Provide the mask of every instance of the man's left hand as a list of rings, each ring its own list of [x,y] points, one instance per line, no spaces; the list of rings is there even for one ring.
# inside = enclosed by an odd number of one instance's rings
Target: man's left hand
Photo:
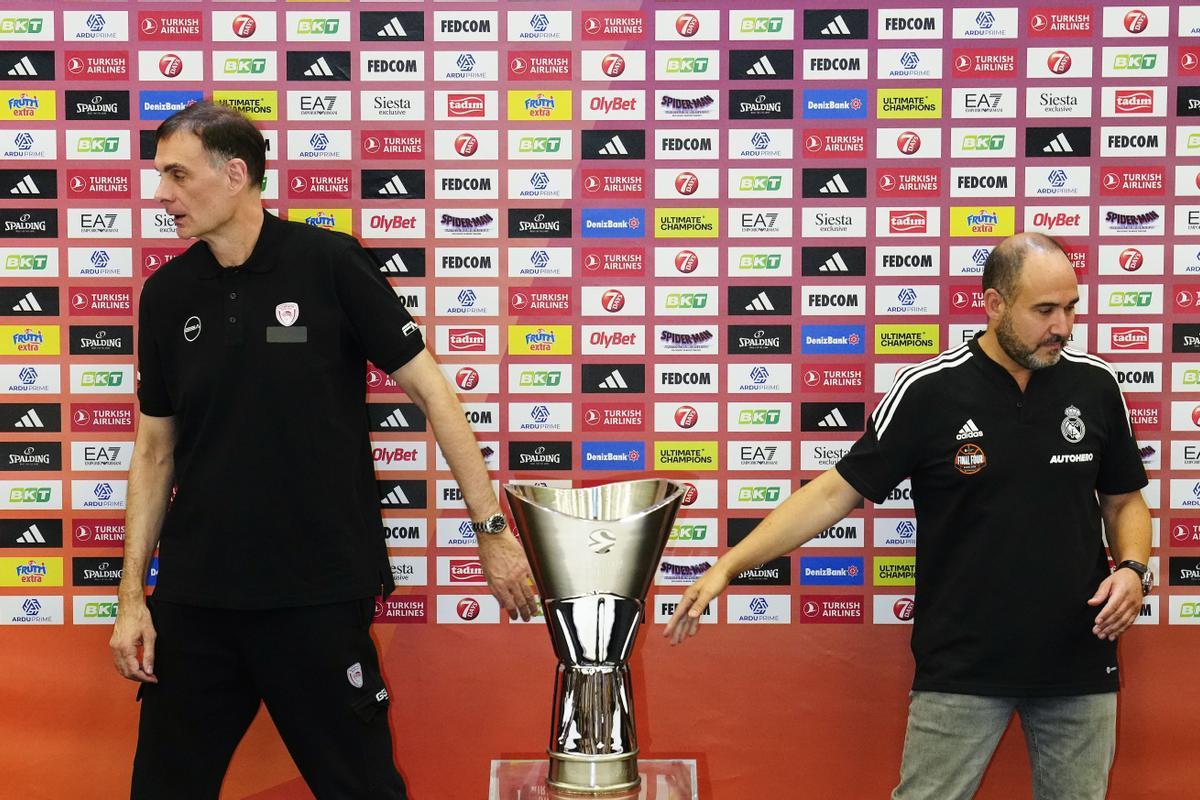
[[[1101,639],[1114,640],[1134,622],[1140,612],[1144,597],[1140,577],[1128,567],[1115,571],[1100,584],[1095,594],[1087,601],[1090,606],[1104,605],[1096,619],[1093,633]]]
[[[537,610],[528,563],[521,545],[509,529],[497,534],[477,533],[481,563],[490,591],[507,611],[509,618],[515,620],[519,614],[522,620],[528,621]]]

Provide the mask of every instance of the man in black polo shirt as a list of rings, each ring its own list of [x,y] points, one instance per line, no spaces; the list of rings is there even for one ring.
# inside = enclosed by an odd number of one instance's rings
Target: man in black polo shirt
[[[1135,620],[1152,580],[1146,568],[1151,546],[1151,519],[1139,490],[1148,484],[1114,372],[1096,357],[1066,349],[1079,296],[1073,268],[1057,242],[1038,234],[1020,234],[995,247],[983,274],[988,330],[967,344],[898,373],[894,384],[872,414],[866,432],[839,463],[788,498],[687,590],[665,632],[675,644],[697,631],[700,612],[739,572],[793,550],[843,517],[866,497],[879,504],[901,480],[910,476],[917,523],[915,609],[912,649],[916,664],[901,775],[893,800],[954,800],[971,797],[1013,712],[1019,713],[1030,748],[1036,800],[1102,800],[1115,746],[1115,693],[1119,687],[1116,638]],[[1110,572],[1100,523],[1118,568]]]
[[[533,601],[524,554],[505,525],[475,438],[414,322],[364,250],[349,236],[279,220],[261,207],[266,144],[258,130],[236,110],[200,102],[168,119],[157,131],[158,200],[174,218],[178,236],[200,240],[146,281],[139,308],[140,417],[129,480],[124,569],[111,649],[119,673],[140,683],[141,717],[132,783],[134,798],[216,798],[230,757],[263,701],[311,790],[320,798],[405,798],[405,785],[394,764],[387,712],[389,699],[369,630],[377,597],[393,590],[368,435],[366,368],[368,359],[393,377],[426,416],[476,523],[481,561],[490,587],[512,616],[530,617]],[[158,584],[148,607],[141,582],[157,543],[161,557]]]

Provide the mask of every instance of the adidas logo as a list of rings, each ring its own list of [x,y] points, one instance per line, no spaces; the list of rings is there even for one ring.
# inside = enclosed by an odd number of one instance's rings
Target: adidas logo
[[[975,424],[972,419],[968,419],[959,430],[956,436],[956,440],[960,440],[975,438],[979,438],[984,436],[983,432]]]
[[[750,311],[775,311],[774,307],[765,291],[761,291],[750,303],[745,306],[745,310]]]
[[[410,194],[400,179],[398,175],[393,175],[391,179],[377,192],[381,195],[405,195]]]
[[[381,428],[395,428],[406,429],[410,427],[406,419],[401,413],[399,409],[394,409],[392,413],[379,423]]]
[[[618,370],[613,370],[611,374],[598,384],[598,388],[611,389],[623,389],[628,388],[628,385]]]
[[[334,73],[323,56],[317,59],[302,75],[312,77],[332,77]]]
[[[32,292],[28,292],[26,296],[21,299],[17,304],[13,306],[12,310],[22,312],[41,312],[43,309]]]
[[[400,487],[396,486],[396,487],[381,499],[381,505],[410,505],[410,500]]]
[[[44,428],[45,426],[34,408],[30,408],[14,425],[15,428]]]
[[[384,273],[407,273],[408,269],[398,253],[395,253],[380,266],[380,271]]]
[[[392,17],[386,25],[378,31],[376,35],[380,37],[395,38],[407,37],[407,33],[404,27],[396,17]]]
[[[39,75],[33,64],[27,56],[24,56],[6,73],[10,76],[25,76],[30,77]]]
[[[627,155],[629,154],[619,136],[615,135],[597,152],[602,155]]]
[[[10,194],[19,195],[39,195],[40,191],[38,188],[31,175],[27,174],[15,185],[10,190]]]
[[[839,251],[835,253],[823,263],[822,263],[818,269],[819,272],[850,272]]]
[[[27,529],[15,540],[17,544],[45,544],[46,540],[35,523]]]
[[[841,36],[849,36],[851,32],[840,13],[826,26],[820,30],[820,35]]]
[[[1052,153],[1065,153],[1074,152],[1064,133],[1060,132],[1050,143],[1043,148],[1043,152]]]
[[[819,191],[823,194],[847,194],[851,191],[839,173],[833,176]]]
[[[839,409],[835,407],[818,423],[818,428],[845,428],[849,427],[847,422],[844,418]]]
[[[766,55],[764,55],[748,69],[745,72],[746,75],[775,75],[777,74]]]

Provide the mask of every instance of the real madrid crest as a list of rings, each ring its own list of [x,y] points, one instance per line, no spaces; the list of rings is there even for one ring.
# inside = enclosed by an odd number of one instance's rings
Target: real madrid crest
[[[1086,433],[1086,427],[1081,417],[1081,411],[1073,405],[1066,407],[1064,412],[1065,416],[1060,427],[1063,437],[1069,442],[1074,444],[1081,442]]]

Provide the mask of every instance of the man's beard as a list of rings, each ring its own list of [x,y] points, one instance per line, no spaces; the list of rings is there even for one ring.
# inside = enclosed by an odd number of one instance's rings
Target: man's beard
[[[1013,329],[1011,315],[1005,313],[996,329],[997,340],[1003,350],[1013,361],[1030,370],[1037,370],[1055,365],[1061,357],[1061,349],[1055,353],[1043,356],[1037,354],[1038,347],[1057,343],[1065,344],[1065,338],[1057,335],[1050,335],[1036,346],[1031,348],[1023,344]]]

